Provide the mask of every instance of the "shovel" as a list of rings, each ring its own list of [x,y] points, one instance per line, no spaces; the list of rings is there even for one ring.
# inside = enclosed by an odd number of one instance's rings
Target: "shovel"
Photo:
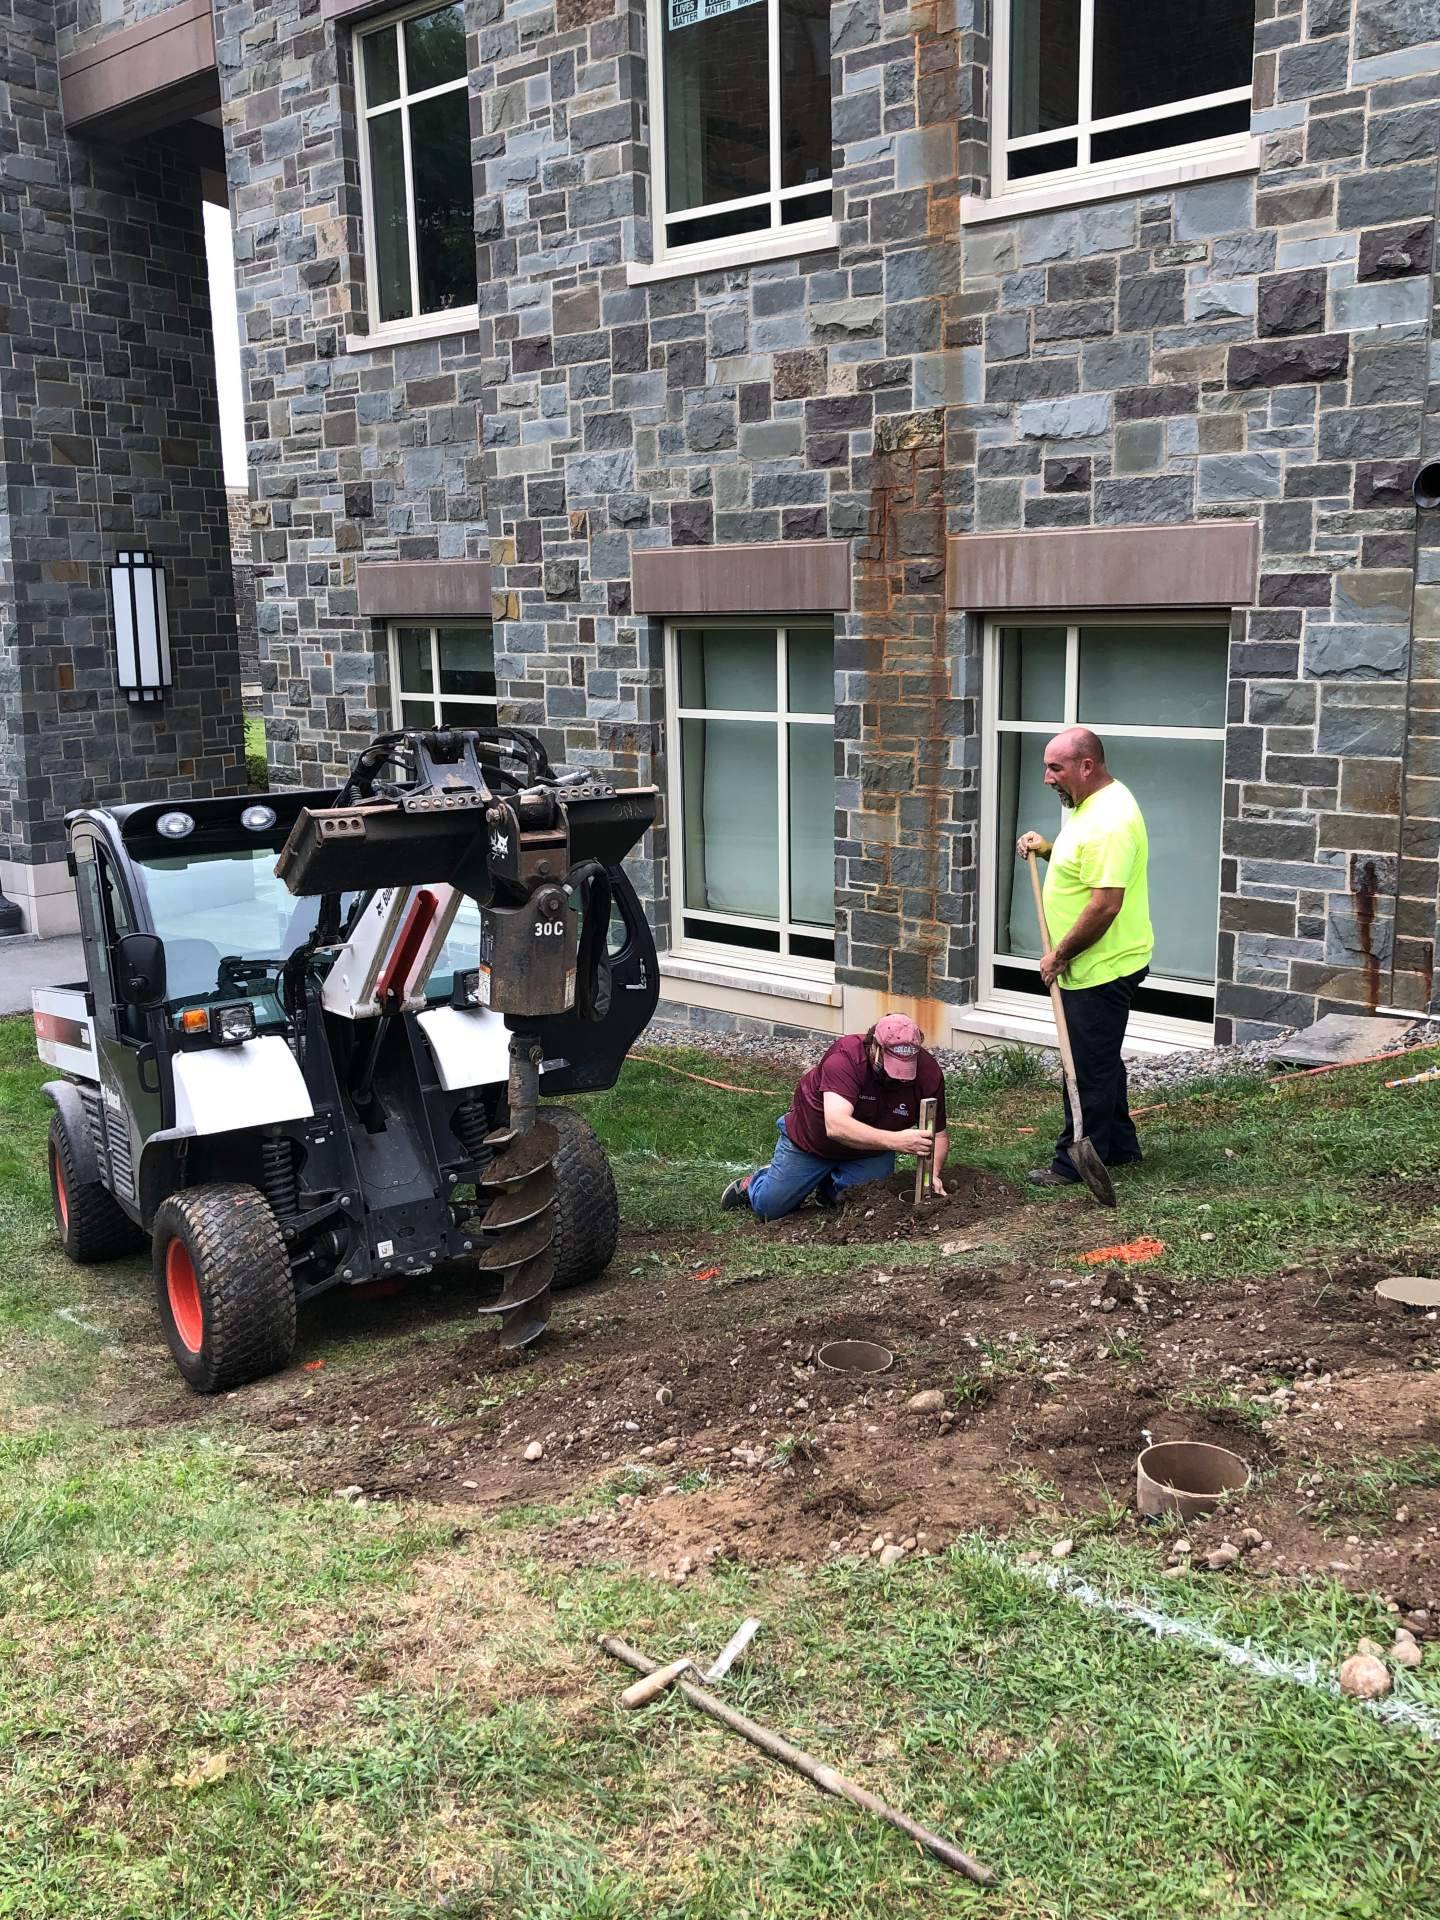
[[[1116,1207],[1116,1195],[1110,1174],[1093,1145],[1084,1135],[1084,1121],[1079,1097],[1076,1073],[1059,982],[1049,988],[1074,1136],[1067,1150],[1071,1163],[1094,1198],[1101,1204],[1112,1208]],[[1032,852],[1026,857],[1042,939],[1042,950],[1048,952],[1051,944],[1044,908],[1036,854]]]

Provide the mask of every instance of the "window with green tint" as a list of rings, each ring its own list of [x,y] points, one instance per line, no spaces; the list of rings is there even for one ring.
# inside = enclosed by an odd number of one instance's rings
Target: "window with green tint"
[[[774,713],[777,700],[777,668],[774,630],[714,628],[682,632],[680,639],[680,707]]]
[[[669,656],[677,697],[670,801],[678,860],[676,944],[693,951],[735,949],[812,965],[833,960],[835,844],[834,648],[832,626],[811,621],[789,625],[682,623],[670,631]]]
[[[1158,626],[1084,626],[1080,628],[1078,721],[1098,728],[1102,725],[1223,727],[1226,719],[1229,627],[1168,627]]]
[[[358,70],[365,135],[364,206],[373,319],[384,323],[476,307],[477,299],[469,88],[463,6],[451,3],[360,31]]]
[[[791,712],[833,715],[835,695],[834,645],[830,632],[790,628],[787,633],[787,661],[788,705]]]
[[[1000,717],[1009,720],[1046,721],[1061,725],[1065,709],[1066,679],[1066,630],[1059,628],[1009,628],[1000,630]]]
[[[991,626],[986,658],[993,718],[986,746],[986,806],[993,885],[990,901],[992,986],[1038,993],[1039,935],[1026,866],[1015,853],[1015,840],[1030,829],[1053,841],[1062,823],[1061,804],[1043,782],[1043,750],[1051,736],[1070,725],[1086,724],[1102,739],[1109,771],[1131,789],[1145,819],[1149,841],[1148,886],[1156,944],[1150,979],[1141,990],[1138,1009],[1208,1016],[1215,980],[1219,893],[1219,862],[1229,650],[1229,624],[1219,619],[1178,619],[1158,615],[1061,625],[1013,620]]]

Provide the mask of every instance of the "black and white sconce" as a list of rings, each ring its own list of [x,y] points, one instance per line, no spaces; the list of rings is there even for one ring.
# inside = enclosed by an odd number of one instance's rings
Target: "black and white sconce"
[[[166,575],[163,566],[144,550],[121,552],[110,569],[111,594],[116,639],[118,684],[132,702],[157,702],[172,682]]]

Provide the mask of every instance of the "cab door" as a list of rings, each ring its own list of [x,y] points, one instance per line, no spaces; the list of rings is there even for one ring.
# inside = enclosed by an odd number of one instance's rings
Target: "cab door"
[[[611,998],[607,1015],[597,1023],[572,1012],[534,1022],[545,1049],[539,1091],[548,1099],[570,1092],[600,1091],[613,1087],[629,1050],[648,1025],[659,999],[658,967],[653,935],[629,877],[619,865],[607,868],[613,891],[611,920],[607,947],[611,970]]]
[[[73,834],[71,849],[88,978],[94,1010],[94,1027],[99,1068],[104,1155],[110,1188],[125,1209],[138,1217],[136,1171],[144,1142],[164,1124],[155,1049],[150,1043],[148,1015],[125,1004],[117,988],[115,942],[124,934],[137,930],[135,911],[119,865],[98,835],[81,827]]]

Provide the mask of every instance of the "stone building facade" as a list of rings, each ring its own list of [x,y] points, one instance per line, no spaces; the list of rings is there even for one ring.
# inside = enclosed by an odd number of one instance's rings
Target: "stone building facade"
[[[1076,715],[1097,721],[1151,816],[1169,951],[1134,1030],[1141,1041],[1264,1033],[1328,1010],[1433,1008],[1440,823],[1440,429],[1434,329],[1440,18],[1427,0],[1217,0],[1214,72],[1200,47],[1180,142],[1096,96],[1066,133],[1066,45],[1033,52],[1039,12],[1025,0],[842,1],[812,17],[791,0],[463,0],[463,55],[443,68],[404,25],[453,10],[344,0],[216,0],[211,32],[239,279],[257,598],[272,764],[282,780],[328,780],[376,727],[445,711],[446,646],[457,648],[450,686],[483,701],[477,634],[493,649],[493,713],[542,733],[557,759],[660,784],[667,806],[635,869],[661,940],[667,999],[689,1020],[836,1031],[903,1003],[940,1042],[1045,1033],[1029,931],[1004,848],[1033,817],[1035,731]],[[690,215],[705,89],[682,35],[757,33],[761,9],[787,31],[829,34],[831,183],[787,182],[762,233]],[[400,102],[423,165],[424,108],[461,81],[468,106],[475,301],[388,316],[385,275],[404,277],[377,126]],[[794,676],[822,633],[832,648],[834,766],[817,816],[815,709],[792,712]],[[741,723],[684,689],[748,674],[746,646],[773,649],[793,688]],[[444,205],[416,173],[411,231],[411,276]],[[787,897],[768,921],[753,876],[774,859]],[[759,789],[777,794],[780,846],[761,845]],[[734,86],[725,92],[724,164],[738,181]],[[389,21],[423,72],[390,76]],[[1144,47],[1104,51],[1094,59],[1147,70]]]
[[[183,136],[171,130],[107,146],[71,136],[60,96],[60,51],[94,34],[91,6],[0,3],[0,628],[0,880],[34,932],[62,931],[76,923],[63,843],[64,812],[92,801],[220,791],[233,784],[242,755],[226,501],[220,469],[218,413],[198,169]],[[132,703],[117,686],[108,569],[120,551],[145,549],[166,566],[174,683],[164,701]]]

